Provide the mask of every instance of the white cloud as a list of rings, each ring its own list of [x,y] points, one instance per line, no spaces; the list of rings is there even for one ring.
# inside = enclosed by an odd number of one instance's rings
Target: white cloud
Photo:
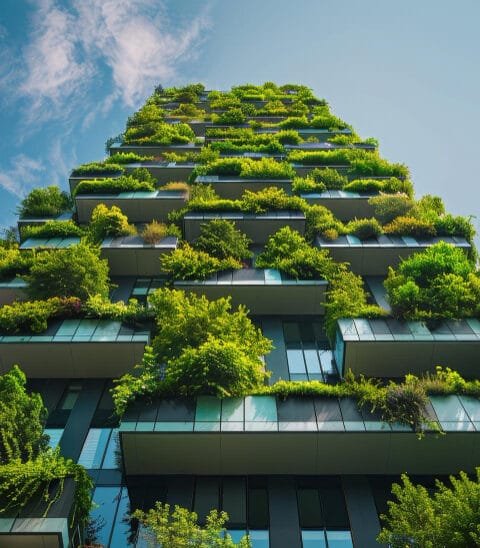
[[[77,116],[87,93],[103,83],[102,67],[108,66],[111,71],[112,87],[107,98],[98,112],[108,111],[119,97],[127,107],[135,107],[152,88],[154,84],[174,77],[178,63],[192,56],[201,37],[201,32],[209,23],[204,13],[190,19],[187,27],[169,29],[170,24],[160,0],[70,0],[70,7],[61,7],[56,0],[34,0],[35,10],[31,40],[22,53],[24,70],[18,90],[27,100],[28,122],[40,122],[46,119],[60,118],[65,119]],[[85,128],[91,123],[91,117],[83,123]]]
[[[12,194],[21,198],[30,190],[35,186],[39,184],[39,179],[45,171],[45,167],[43,163],[24,154],[20,154],[12,158],[10,164],[10,168],[0,171],[0,186],[7,190]]]

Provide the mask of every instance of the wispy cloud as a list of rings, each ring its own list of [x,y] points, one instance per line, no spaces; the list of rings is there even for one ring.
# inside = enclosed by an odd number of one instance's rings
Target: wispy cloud
[[[158,0],[75,0],[62,5],[56,0],[34,0],[35,12],[32,20],[33,30],[29,42],[23,51],[21,76],[17,92],[26,99],[29,123],[61,118],[68,119],[76,114],[90,92],[95,92],[99,85],[107,83],[108,96],[99,110],[105,112],[119,99],[128,107],[135,107],[157,82],[175,77],[177,64],[191,57],[196,50],[203,30],[209,23],[205,11],[190,20],[183,29],[176,25],[172,30],[162,2]],[[110,69],[111,82],[105,82],[105,65]],[[90,119],[83,125],[88,127]]]
[[[39,177],[45,173],[45,167],[43,163],[36,159],[30,157],[24,154],[19,154],[11,159],[10,165],[7,169],[0,171],[0,186],[15,196],[22,197],[35,186],[38,184]]]

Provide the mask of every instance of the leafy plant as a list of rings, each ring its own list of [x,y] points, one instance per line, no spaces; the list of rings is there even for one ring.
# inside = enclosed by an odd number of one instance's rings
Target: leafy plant
[[[361,240],[365,240],[370,238],[374,238],[382,233],[382,228],[376,218],[372,218],[368,219],[355,219],[351,221],[346,225],[345,229],[347,233],[354,235]]]
[[[430,238],[436,235],[436,231],[434,226],[431,222],[422,220],[411,216],[401,216],[395,218],[395,219],[383,227],[385,234],[389,234],[403,236],[410,236],[420,238]]]
[[[388,177],[390,178],[378,179],[372,179],[366,178],[353,180],[344,186],[344,191],[357,192],[381,192],[390,194],[399,193],[403,193],[413,198],[413,184],[407,179],[401,179],[394,177]]]
[[[108,176],[115,175],[119,174],[120,175],[124,173],[125,169],[122,165],[111,162],[103,161],[105,162],[92,162],[80,165],[73,169],[70,175],[75,177],[84,176],[95,176],[99,175]]]
[[[157,221],[153,220],[152,222],[147,224],[143,229],[140,235],[146,244],[154,245],[158,243],[167,236],[168,229],[166,225]]]
[[[426,548],[443,547],[447,548],[462,547],[472,547],[480,545],[480,468],[476,468],[476,479],[470,479],[466,473],[460,472],[458,477],[450,476],[450,486],[436,479],[435,490],[432,494],[423,485],[414,485],[406,474],[401,475],[402,484],[393,483],[392,492],[397,500],[388,502],[388,515],[382,515],[383,527],[377,539],[378,542],[385,543],[394,548],[403,548],[407,546],[421,546]]]
[[[215,124],[224,125],[239,125],[245,123],[246,119],[246,116],[241,108],[230,108],[230,109],[220,114],[216,114],[212,115],[212,120]]]
[[[28,250],[19,251],[18,244],[13,247],[4,247],[0,246],[0,278],[6,278],[17,275],[22,275],[28,273],[35,257],[35,252]]]
[[[339,173],[337,170],[329,168],[321,169],[316,168],[310,172],[309,177],[313,179],[317,183],[322,183],[326,189],[331,190],[335,190],[344,188],[348,181],[347,177]]]
[[[171,513],[169,505],[156,502],[155,507],[147,512],[137,510],[133,513],[133,517],[138,520],[147,531],[144,538],[148,543],[158,544],[165,548],[177,548],[181,546],[218,548],[248,548],[252,545],[247,537],[243,537],[237,545],[225,531],[225,524],[228,520],[228,513],[211,510],[207,516],[205,527],[198,526],[198,515],[176,505]]]
[[[401,262],[396,271],[390,268],[385,284],[389,301],[392,307],[392,312],[395,316],[411,320],[432,320],[446,318],[458,319],[471,316],[479,312],[480,292],[480,279],[472,264],[462,250],[444,242],[439,242],[421,253],[416,254]]]
[[[68,237],[80,237],[84,235],[84,230],[79,226],[70,220],[64,221],[50,220],[41,225],[28,225],[21,227],[20,231],[21,233],[22,239],[35,238],[46,238],[44,239],[59,237],[65,238]]]
[[[91,194],[117,194],[122,192],[143,191],[155,191],[155,185],[150,182],[144,181],[140,181],[132,176],[130,175],[111,179],[97,179],[81,181],[75,188],[74,195]]]
[[[368,202],[373,208],[375,217],[383,224],[392,222],[395,218],[408,216],[408,215],[414,206],[414,201],[406,194],[399,193],[395,194],[380,194],[369,199]]]
[[[39,394],[29,394],[26,390],[26,376],[16,364],[11,370],[0,376],[0,466],[15,459],[23,462],[35,458],[47,448],[48,438],[43,432],[47,413]]]
[[[210,254],[218,259],[223,260],[231,257],[239,261],[250,258],[252,254],[249,250],[249,246],[252,242],[248,237],[237,229],[232,221],[221,219],[214,219],[206,223],[202,223],[200,229],[200,234],[194,243],[194,247],[199,250]]]
[[[118,164],[122,165],[134,163],[145,162],[152,161],[155,157],[147,155],[142,155],[132,152],[119,152],[114,154],[113,154],[103,161],[107,164]]]
[[[86,300],[90,295],[100,294],[108,297],[109,287],[109,270],[107,261],[100,258],[100,252],[98,248],[89,246],[85,242],[67,248],[47,251],[37,254],[36,259],[32,265],[29,273],[25,278],[28,284],[27,293],[35,299],[43,299],[56,296],[67,297],[73,296]]]
[[[117,237],[135,234],[136,230],[134,226],[129,224],[127,216],[123,214],[120,208],[116,206],[109,208],[103,203],[97,205],[93,211],[89,227],[89,233],[90,239],[94,242],[101,242],[105,237],[110,236]]]
[[[242,264],[237,260],[232,257],[220,259],[205,252],[196,250],[186,243],[169,254],[164,254],[161,258],[161,270],[167,274],[174,280],[201,280],[206,278],[217,272],[230,269],[237,269],[242,268]]]
[[[42,188],[33,189],[21,202],[17,210],[17,212],[21,218],[30,217],[45,217],[56,216],[72,207],[72,201],[70,197],[67,193],[60,190],[58,186],[53,185]]]

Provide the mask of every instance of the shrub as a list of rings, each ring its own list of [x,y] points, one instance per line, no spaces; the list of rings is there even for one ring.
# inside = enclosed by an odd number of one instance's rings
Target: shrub
[[[248,237],[237,229],[232,221],[221,219],[215,219],[201,225],[200,230],[200,235],[194,243],[194,247],[199,250],[206,252],[220,260],[226,259],[230,257],[239,260],[250,258],[252,254],[249,250],[249,246],[252,242]]]
[[[154,220],[145,226],[140,234],[145,243],[152,245],[156,244],[166,237],[167,233],[167,226],[163,223],[158,222]]]
[[[122,165],[127,164],[152,161],[154,158],[153,156],[141,155],[131,152],[119,152],[114,154],[107,158],[104,162],[107,164],[118,164]]]
[[[154,188],[156,187],[157,181],[155,177],[149,172],[147,168],[142,167],[140,168],[136,168],[132,170],[130,177],[138,181],[143,183],[147,183]]]
[[[324,185],[326,189],[331,190],[343,189],[346,184],[347,184],[348,180],[344,175],[340,174],[337,170],[329,168],[321,169],[316,168],[310,172],[309,177],[313,179],[316,183],[320,183]]]
[[[477,314],[480,295],[480,280],[471,263],[462,250],[444,242],[439,242],[421,253],[416,254],[401,262],[396,271],[390,268],[385,284],[389,301],[391,305],[393,315],[410,320],[433,320],[445,318],[459,319]]]
[[[306,222],[305,235],[306,239],[312,242],[316,235],[329,238],[332,234],[332,230],[337,234],[343,234],[345,229],[343,223],[334,217],[334,216],[330,210],[323,206],[317,205],[313,205],[305,209]]]
[[[306,116],[301,116],[299,117],[289,117],[279,123],[277,127],[288,129],[292,128],[293,129],[300,129],[309,127],[309,123]]]
[[[79,166],[72,170],[71,176],[92,176],[101,175],[106,176],[110,175],[123,174],[125,171],[125,169],[122,165],[111,162],[104,161],[106,162],[93,162],[84,164]]]
[[[29,394],[26,390],[26,376],[16,364],[11,370],[0,376],[0,466],[12,460],[17,459],[23,462],[38,456],[40,452],[47,448],[48,438],[43,432],[47,415],[47,411],[43,404],[41,396],[35,393]]]
[[[218,115],[212,115],[212,121],[217,124],[223,125],[239,125],[245,123],[246,119],[246,116],[241,108],[232,108]]]
[[[117,178],[97,179],[81,181],[75,188],[74,195],[91,194],[117,194],[122,192],[143,191],[155,191],[155,185],[149,182],[140,181],[130,175],[131,176],[122,176]]]
[[[283,189],[276,187],[268,187],[257,192],[246,190],[243,195],[241,201],[241,209],[246,212],[259,214],[271,210],[303,210],[307,203],[300,197],[287,195]]]
[[[124,135],[124,143],[139,145],[145,144],[158,145],[185,144],[192,142],[195,138],[194,132],[188,124],[181,123],[177,124],[169,124],[161,122],[155,122],[149,124],[136,127],[129,127]]]
[[[288,163],[284,162],[280,163],[270,158],[262,158],[259,160],[244,159],[242,163],[242,168],[240,174],[241,177],[246,178],[269,178],[290,179],[295,176],[295,172],[292,166]]]
[[[318,151],[307,151],[297,150],[291,151],[288,155],[288,160],[291,162],[303,165],[349,165],[357,158],[363,158],[372,155],[372,153],[356,149],[338,149],[340,150]]]
[[[0,278],[7,278],[12,276],[26,274],[30,269],[32,263],[33,263],[35,255],[32,251],[26,250],[20,251],[17,246],[10,248],[0,247]]]
[[[383,224],[389,223],[398,217],[405,217],[411,212],[414,206],[414,202],[407,194],[381,194],[378,196],[373,197],[368,200],[368,203],[373,206],[375,217]]]
[[[180,191],[188,193],[190,192],[190,186],[185,182],[177,182],[171,181],[159,187],[159,190],[164,191]]]
[[[411,182],[407,180],[403,180],[393,177],[386,179],[356,179],[346,184],[343,190],[354,192],[382,192],[391,194],[394,193],[404,193],[411,197],[413,194],[413,187]]]
[[[21,218],[30,217],[43,217],[56,216],[72,207],[72,201],[70,197],[67,193],[60,190],[59,187],[53,185],[43,188],[37,188],[32,190],[21,202],[17,212]]]
[[[11,305],[5,305],[0,308],[0,330],[7,333],[29,332],[36,333],[44,332],[47,328],[49,320],[56,317],[66,315],[76,315],[80,309],[81,305],[80,301],[76,298],[63,299],[59,297],[53,297],[44,300],[21,302],[15,302]]]
[[[326,114],[324,115],[317,115],[313,117],[310,121],[310,126],[314,128],[320,129],[337,130],[346,128],[349,126],[339,118],[331,114]]]
[[[409,177],[409,170],[405,165],[397,163],[392,163],[385,160],[372,153],[366,153],[369,155],[362,158],[354,158],[351,162],[351,167],[349,171],[350,175],[354,177],[373,176],[380,176],[400,178],[400,179]]]
[[[350,234],[352,234],[357,237],[361,240],[364,240],[378,236],[382,233],[382,228],[378,221],[374,217],[369,219],[355,219],[349,222],[345,228],[346,231]]]
[[[35,238],[43,238],[68,237],[81,237],[84,233],[83,229],[70,220],[64,221],[50,220],[41,225],[28,225],[21,227],[21,233],[22,239]]]
[[[450,236],[463,237],[471,244],[473,243],[473,239],[475,235],[475,230],[470,218],[459,216],[454,216],[450,214],[445,214],[437,217],[434,221],[435,230],[438,236]]]
[[[104,204],[98,204],[93,211],[89,227],[89,235],[91,240],[95,242],[101,242],[105,237],[110,236],[115,237],[129,235],[137,233],[135,227],[129,224],[127,216],[123,214],[120,208],[116,206],[109,208]]]
[[[177,506],[172,512],[169,505],[156,502],[155,508],[145,512],[137,510],[133,513],[133,517],[139,520],[144,529],[145,540],[149,546],[157,545],[166,548],[177,548],[181,546],[220,548],[248,548],[252,547],[247,537],[243,537],[238,544],[233,541],[225,529],[225,524],[229,516],[224,512],[219,512],[212,509],[206,517],[206,523],[204,529],[197,524],[198,514]]]
[[[309,246],[304,238],[297,232],[287,226],[282,228],[269,238],[264,250],[256,259],[255,266],[259,268],[275,268],[297,279],[305,280],[310,279],[320,279],[327,278],[332,274],[333,262],[329,255],[328,251]]]
[[[400,216],[402,217],[397,217],[392,221],[383,227],[384,233],[389,234],[403,236],[410,236],[420,238],[429,238],[436,235],[435,227],[431,222],[407,216]]]
[[[201,280],[207,278],[217,272],[230,269],[237,269],[242,268],[242,264],[231,256],[224,259],[219,259],[205,252],[196,250],[186,243],[181,247],[176,249],[172,252],[161,257],[161,270],[169,275],[172,280]]]
[[[48,251],[37,254],[36,259],[31,267],[29,275],[25,277],[28,284],[27,293],[34,298],[42,299],[54,296],[70,297],[75,296],[85,300],[91,295],[100,294],[106,297],[109,291],[108,261],[100,258],[100,250],[83,243],[66,248]]]
[[[324,183],[320,182],[316,182],[313,178],[309,177],[304,178],[300,177],[295,177],[292,182],[292,191],[297,194],[304,193],[321,193],[325,191],[326,187]]]
[[[166,382],[179,388],[180,395],[208,394],[223,397],[240,396],[261,385],[267,377],[262,360],[257,356],[247,355],[237,343],[218,339],[211,337],[196,348],[186,348],[179,357],[169,361],[166,370]]]

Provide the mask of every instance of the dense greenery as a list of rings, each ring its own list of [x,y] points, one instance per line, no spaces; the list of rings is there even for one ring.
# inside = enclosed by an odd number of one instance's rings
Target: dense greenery
[[[393,483],[392,492],[396,499],[388,502],[388,515],[381,515],[384,525],[377,540],[394,548],[403,548],[407,546],[416,546],[424,548],[461,548],[478,547],[480,543],[480,468],[476,468],[476,478],[471,478],[462,471],[458,477],[450,476],[449,484],[436,480],[436,487],[433,493],[421,485],[414,485],[406,474],[401,475],[401,484]]]
[[[43,434],[47,412],[39,394],[27,394],[26,389],[26,377],[18,366],[14,366],[11,370],[0,377],[0,466],[14,460],[24,461],[38,457],[39,453],[47,448],[48,437]]]
[[[70,220],[63,221],[49,220],[42,225],[28,225],[21,227],[20,231],[22,239],[35,238],[44,238],[46,239],[60,237],[60,238],[73,237],[80,237],[84,235],[84,230],[80,227]]]
[[[20,251],[17,244],[11,247],[4,247],[0,246],[0,279],[28,273],[35,257],[35,252],[28,250]]]
[[[53,185],[42,188],[33,189],[21,202],[17,210],[17,212],[21,218],[32,217],[53,217],[58,215],[72,207],[72,201],[70,197],[67,193],[60,190],[58,186]]]
[[[138,397],[167,393],[191,395],[199,393],[223,396],[238,396],[250,392],[259,386],[267,376],[260,357],[270,351],[271,344],[252,323],[243,307],[232,311],[229,297],[211,301],[202,296],[164,288],[156,290],[150,297],[150,304],[157,321],[157,334],[153,341],[153,350],[146,350],[142,365],[137,366],[134,371],[123,376],[112,391],[116,409],[120,416],[128,405]],[[203,364],[205,375],[198,376],[198,370],[193,365],[196,359]],[[212,351],[216,360],[207,359]],[[165,366],[165,380],[160,372]]]
[[[27,291],[30,296],[37,299],[46,299],[50,297],[69,297],[74,296],[84,300],[91,296],[98,294],[107,297],[109,290],[109,270],[107,261],[100,258],[100,250],[85,243],[80,244],[61,249],[46,251],[37,254],[28,274],[25,278],[28,283]]]
[[[144,512],[138,509],[133,513],[133,517],[138,520],[145,529],[144,540],[150,545],[160,545],[164,548],[177,548],[185,546],[193,548],[249,548],[251,544],[248,537],[244,537],[239,543],[235,543],[225,529],[225,524],[228,520],[228,515],[224,512],[219,512],[212,509],[207,516],[205,526],[201,527],[197,522],[199,517],[195,512],[191,512],[184,508],[176,506],[172,512],[169,505],[157,502],[154,508]]]
[[[192,182],[199,175],[217,175],[238,176],[243,178],[262,179],[268,178],[277,179],[292,179],[295,175],[295,171],[289,163],[283,162],[277,162],[270,158],[262,158],[258,160],[253,160],[249,158],[224,158],[197,167],[193,172],[191,178]]]
[[[139,145],[161,145],[186,144],[194,141],[195,137],[194,133],[188,124],[183,123],[173,124],[164,123],[165,122],[150,122],[146,124],[128,127],[124,134],[124,144]]]
[[[194,241],[194,247],[199,250],[210,254],[219,259],[225,259],[232,257],[237,260],[248,259],[252,254],[249,249],[251,241],[248,237],[237,229],[232,221],[221,219],[215,219],[201,225],[199,237]]]
[[[134,226],[129,224],[127,216],[123,214],[120,208],[116,206],[108,208],[105,204],[99,203],[93,211],[89,227],[89,237],[94,242],[99,243],[105,238],[109,236],[114,237],[136,234],[136,230]]]
[[[392,307],[392,312],[395,316],[410,320],[435,320],[445,318],[457,319],[480,314],[480,277],[473,264],[462,250],[444,242],[439,242],[421,253],[416,254],[401,262],[397,270],[390,268],[385,284],[389,301]]]
[[[75,188],[74,195],[91,194],[117,194],[122,192],[143,191],[155,191],[155,185],[147,181],[140,181],[132,175],[125,175],[117,178],[95,179],[81,181]]]

